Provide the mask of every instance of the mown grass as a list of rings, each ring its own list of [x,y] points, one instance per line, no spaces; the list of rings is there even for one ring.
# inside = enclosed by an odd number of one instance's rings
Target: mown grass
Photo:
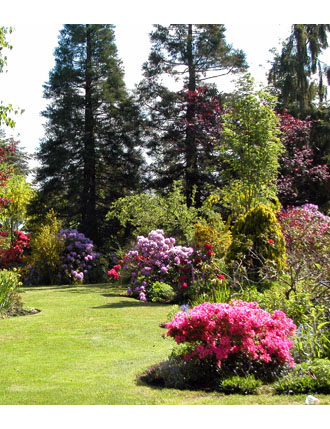
[[[23,289],[23,301],[27,305],[41,309],[40,313],[33,315],[16,317],[0,320],[0,404],[5,405],[38,404],[69,405],[118,404],[123,405],[182,404],[220,404],[227,405],[252,404],[283,405],[304,404],[305,395],[285,396],[273,396],[269,393],[257,396],[225,395],[200,391],[184,391],[151,387],[137,382],[136,376],[152,365],[167,359],[174,342],[170,339],[163,339],[161,334],[165,331],[157,326],[166,319],[169,309],[166,305],[139,302],[122,295],[123,289],[110,288],[106,285],[90,285],[82,286],[40,287]],[[330,404],[330,395],[317,395],[323,404]]]

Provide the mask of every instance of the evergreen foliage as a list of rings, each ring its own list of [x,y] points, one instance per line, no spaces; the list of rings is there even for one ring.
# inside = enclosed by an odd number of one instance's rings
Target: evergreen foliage
[[[138,189],[141,158],[137,145],[139,141],[138,110],[133,101],[126,92],[121,64],[118,58],[115,42],[114,29],[112,25],[73,24],[64,26],[60,33],[59,44],[55,51],[55,66],[50,73],[49,81],[45,86],[44,96],[50,103],[42,115],[47,119],[46,138],[42,141],[37,155],[41,165],[37,172],[37,180],[40,186],[39,198],[44,207],[43,211],[51,207],[58,211],[69,227],[77,227],[97,244],[102,244],[105,231],[109,226],[104,225],[104,216],[110,203],[131,190]]]
[[[205,87],[204,80],[241,71],[246,66],[243,51],[234,50],[225,40],[225,26],[220,24],[173,24],[168,26],[156,25],[154,30],[150,35],[152,46],[148,61],[143,65],[145,79],[139,84],[140,101],[145,104],[150,126],[148,132],[150,152],[155,161],[153,166],[156,176],[155,185],[161,188],[170,184],[176,179],[185,179],[187,204],[191,206],[193,190],[197,185],[196,203],[200,204],[202,188],[205,183],[214,181],[210,175],[206,174],[205,168],[212,160],[210,136],[214,133],[217,137],[219,130],[219,116],[220,110],[219,95],[215,89]],[[180,82],[181,90],[184,86],[184,91],[178,92],[170,91],[162,82],[163,77],[171,77]],[[218,107],[205,115],[210,105]]]
[[[232,232],[233,239],[228,251],[226,258],[228,263],[234,261],[241,260],[247,271],[247,277],[252,280],[257,281],[261,278],[260,269],[268,265],[273,266],[279,269],[283,268],[285,263],[285,240],[279,223],[275,215],[270,208],[261,204],[252,208],[244,215],[240,215],[234,225]]]

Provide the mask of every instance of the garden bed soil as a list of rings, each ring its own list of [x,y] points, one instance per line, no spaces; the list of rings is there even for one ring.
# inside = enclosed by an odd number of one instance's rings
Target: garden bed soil
[[[4,319],[4,318],[20,316],[32,315],[41,312],[41,310],[36,308],[24,308],[14,307],[8,310],[4,313],[0,315],[0,318]]]

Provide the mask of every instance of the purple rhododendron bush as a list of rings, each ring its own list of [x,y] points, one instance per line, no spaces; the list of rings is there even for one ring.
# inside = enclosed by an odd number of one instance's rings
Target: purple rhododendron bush
[[[162,282],[166,283],[172,287],[176,296],[176,301],[184,300],[198,289],[202,279],[206,275],[203,271],[202,265],[210,260],[214,253],[211,249],[211,245],[207,243],[202,248],[198,248],[176,245],[176,240],[172,237],[165,237],[163,230],[154,230],[149,233],[148,237],[140,236],[137,237],[137,242],[134,248],[124,255],[123,259],[119,261],[122,265],[118,264],[108,271],[108,275],[115,281],[120,277],[119,270],[122,269],[130,273],[130,285],[128,289],[128,295],[135,297],[143,301],[147,301],[154,283],[158,282]]]
[[[274,311],[272,315],[259,307],[257,302],[246,302],[238,300],[232,300],[230,304],[224,303],[205,303],[197,306],[188,312],[180,312],[175,315],[172,321],[166,324],[167,336],[173,337],[177,344],[187,343],[191,345],[189,352],[184,355],[184,359],[202,360],[209,357],[213,358],[219,366],[228,358],[238,354],[242,354],[251,359],[268,363],[272,361],[281,365],[287,364],[291,367],[296,366],[289,351],[293,344],[292,337],[294,336],[296,327],[292,320],[287,317],[282,311]]]
[[[88,238],[83,234],[74,229],[62,229],[59,234],[59,235],[64,241],[65,246],[61,255],[61,270],[58,276],[60,280],[70,282],[70,283],[76,280],[83,281],[88,272],[93,268],[95,261],[100,255],[94,251],[93,241]]]

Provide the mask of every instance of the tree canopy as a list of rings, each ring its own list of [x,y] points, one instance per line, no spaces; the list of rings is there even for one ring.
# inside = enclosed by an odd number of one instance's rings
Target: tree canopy
[[[113,25],[72,24],[64,26],[60,33],[59,44],[55,51],[55,67],[50,73],[49,82],[45,84],[44,97],[50,102],[42,115],[47,119],[45,139],[41,143],[38,154],[41,165],[37,172],[37,180],[41,186],[39,196],[47,211],[51,206],[71,225],[77,226],[89,237],[100,244],[104,235],[104,216],[110,203],[130,190],[138,188],[141,159],[139,148],[139,115],[137,106],[126,91],[121,63],[118,58]]]

